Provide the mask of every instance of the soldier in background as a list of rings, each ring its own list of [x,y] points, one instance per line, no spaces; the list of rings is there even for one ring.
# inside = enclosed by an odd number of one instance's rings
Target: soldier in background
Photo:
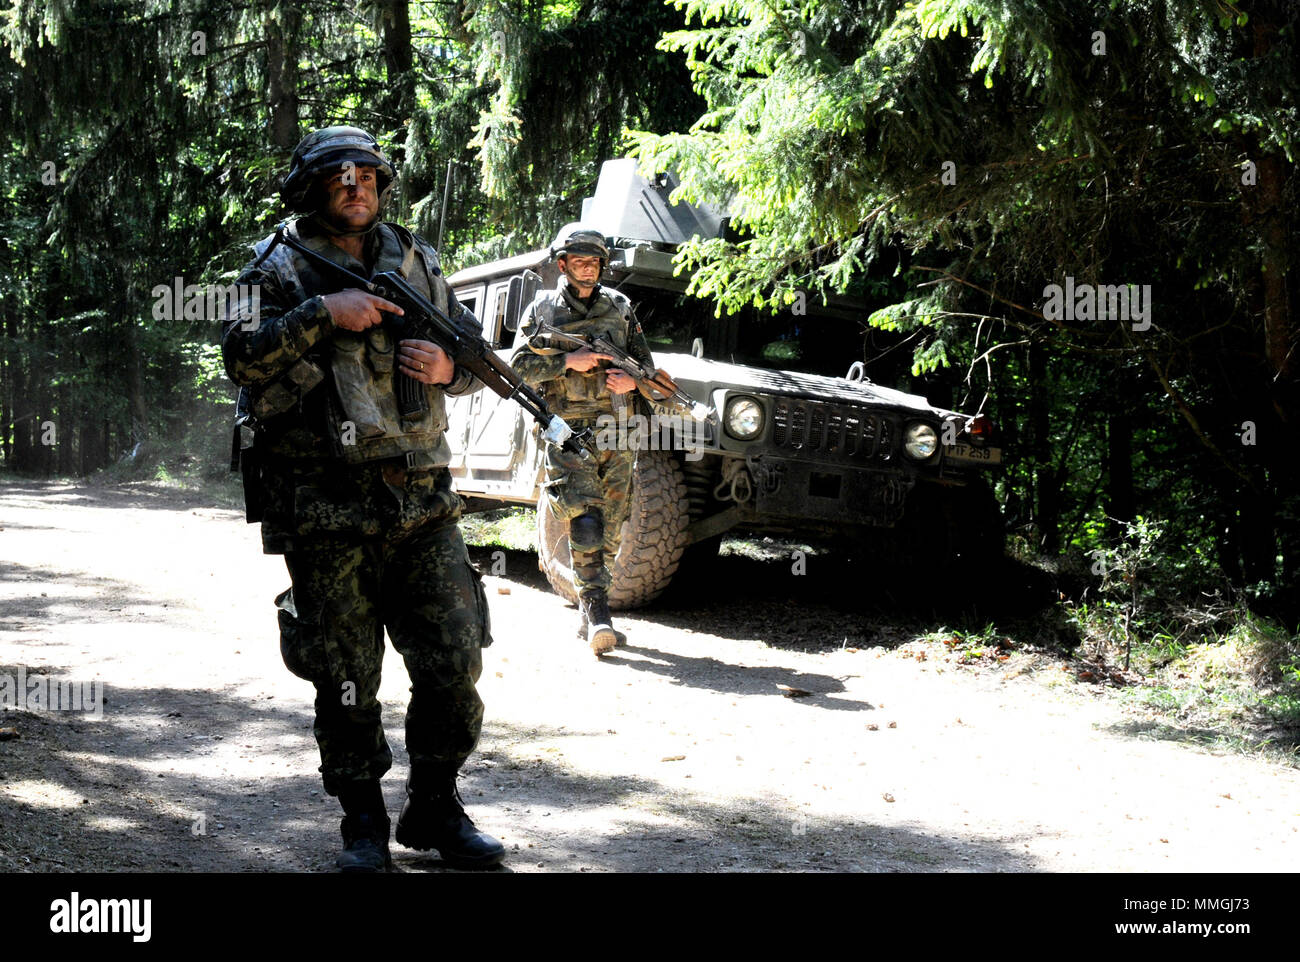
[[[539,291],[521,319],[521,328],[529,340],[515,352],[511,364],[527,383],[542,390],[549,408],[576,429],[593,428],[600,416],[628,417],[635,400],[636,382],[622,370],[602,365],[609,357],[586,349],[551,343],[545,334],[538,333],[539,321],[564,332],[585,335],[608,334],[616,345],[650,365],[652,357],[628,298],[616,289],[602,287],[598,281],[610,257],[603,235],[593,230],[575,230],[565,239],[555,258],[560,275],[556,289]],[[582,619],[579,633],[598,656],[625,642],[625,637],[614,629],[608,606],[609,568],[618,552],[621,527],[626,517],[636,452],[625,446],[600,450],[595,458],[585,459],[549,444],[545,457],[545,489],[555,517],[568,522],[573,575]]]
[[[482,671],[481,648],[490,643],[486,597],[457,528],[462,503],[451,488],[444,396],[467,393],[482,386],[430,341],[394,340],[380,312],[402,313],[396,305],[358,289],[340,290],[298,253],[267,238],[237,282],[260,290],[258,315],[228,319],[223,326],[222,353],[231,379],[241,387],[240,408],[256,442],[241,452],[250,521],[260,520],[265,552],[283,554],[293,585],[277,598],[282,656],[289,670],[316,686],[315,726],[325,790],[342,802],[344,848],[336,863],[345,872],[389,869],[389,820],[379,781],[392,764],[378,700],[385,628],[412,681],[405,724],[410,775],[395,837],[404,847],[438,850],[445,861],[459,867],[493,867],[504,857],[501,843],[476,829],[464,811],[456,786],[457,773],[478,742],[484,710],[475,685]],[[296,147],[281,195],[288,209],[302,214],[287,229],[301,243],[364,277],[393,269],[453,319],[476,323],[449,292],[432,247],[399,225],[381,222],[379,212],[392,187],[395,171],[372,136],[354,127],[331,127],[310,134]],[[398,412],[393,385],[399,370],[425,386],[421,411]]]

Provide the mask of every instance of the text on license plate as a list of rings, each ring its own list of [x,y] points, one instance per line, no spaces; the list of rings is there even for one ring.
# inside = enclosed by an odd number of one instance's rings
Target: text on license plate
[[[957,443],[947,446],[946,453],[948,458],[961,460],[978,461],[993,464],[1000,464],[1002,460],[1002,453],[1000,448],[981,448],[966,444]]]

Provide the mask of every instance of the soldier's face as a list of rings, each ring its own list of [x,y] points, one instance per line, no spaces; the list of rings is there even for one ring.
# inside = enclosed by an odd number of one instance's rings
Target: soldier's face
[[[356,165],[346,167],[327,179],[324,183],[327,199],[324,213],[327,219],[337,227],[354,230],[364,228],[378,215],[378,184],[376,167]]]
[[[598,256],[586,255],[566,255],[558,260],[559,266],[571,283],[578,287],[583,296],[596,285],[599,278],[601,260]]]

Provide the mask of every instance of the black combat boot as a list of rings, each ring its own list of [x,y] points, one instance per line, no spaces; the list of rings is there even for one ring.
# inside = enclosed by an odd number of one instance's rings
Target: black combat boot
[[[614,630],[609,610],[606,592],[599,588],[588,588],[581,593],[580,604],[586,629],[587,640],[592,650],[598,657],[615,648],[619,641],[618,633]]]
[[[391,869],[391,859],[389,849],[390,820],[385,813],[363,813],[345,815],[341,827],[345,848],[336,861],[336,866],[344,873],[378,873]]]
[[[478,830],[465,812],[456,785],[456,774],[429,772],[413,767],[407,786],[407,799],[398,820],[394,838],[400,845],[417,850],[437,850],[443,861],[454,867],[470,869],[487,869],[500,864],[504,856],[504,846],[495,838]]]

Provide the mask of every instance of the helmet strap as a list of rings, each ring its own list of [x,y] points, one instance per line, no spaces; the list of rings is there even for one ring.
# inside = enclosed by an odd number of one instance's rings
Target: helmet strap
[[[581,288],[569,275],[566,269],[561,268],[561,277],[564,283],[570,290],[573,296],[585,301],[597,292],[600,288],[599,274],[595,283],[585,296],[581,294]]]
[[[313,213],[308,217],[313,226],[322,232],[335,237],[362,237],[371,233],[380,222],[381,218],[377,213],[375,218],[364,227],[356,230],[341,230],[331,224],[318,211]]]

